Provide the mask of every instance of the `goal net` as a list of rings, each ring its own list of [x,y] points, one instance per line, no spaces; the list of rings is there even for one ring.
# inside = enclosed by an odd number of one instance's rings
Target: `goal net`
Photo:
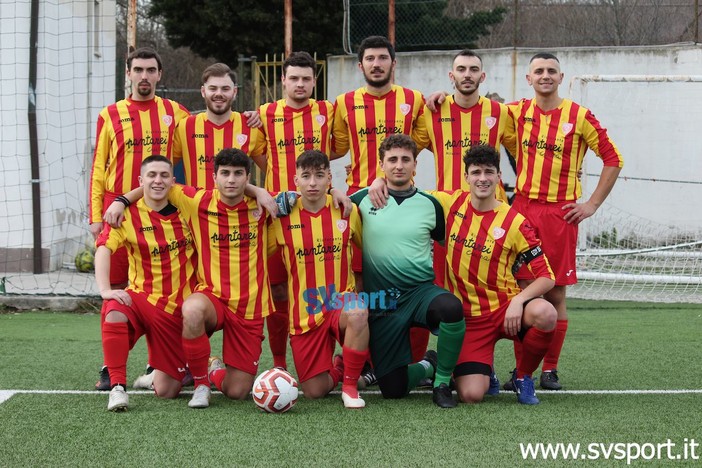
[[[577,76],[571,81],[570,95],[573,100],[587,107],[596,115],[624,156],[625,164],[614,189],[602,207],[590,218],[581,224],[577,260],[579,283],[569,289],[569,297],[657,302],[687,302],[702,303],[702,212],[699,208],[699,198],[702,192],[702,140],[697,134],[702,123],[702,111],[697,104],[702,98],[702,76],[625,75],[615,76]],[[597,186],[602,163],[590,153],[586,156],[583,171],[583,200],[587,199]]]

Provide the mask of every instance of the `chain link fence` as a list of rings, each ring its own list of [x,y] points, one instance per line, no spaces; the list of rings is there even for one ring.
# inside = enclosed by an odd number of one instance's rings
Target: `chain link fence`
[[[654,45],[682,42],[699,42],[699,28],[700,0],[452,0],[395,0],[395,37],[397,50],[456,49],[467,47],[487,48],[518,47],[613,46]],[[347,53],[355,53],[361,41],[369,35],[388,35],[389,2],[385,0],[344,0],[344,48]]]

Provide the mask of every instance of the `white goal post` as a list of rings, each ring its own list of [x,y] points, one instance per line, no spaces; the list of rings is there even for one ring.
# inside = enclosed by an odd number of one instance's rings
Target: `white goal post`
[[[625,164],[617,184],[605,203],[592,217],[581,224],[577,256],[579,284],[569,289],[569,296],[586,298],[636,300],[651,302],[702,302],[702,212],[699,208],[702,191],[702,139],[699,134],[702,123],[702,110],[698,108],[702,99],[702,75],[579,75],[570,80],[570,98],[588,108],[596,115],[624,156]],[[602,165],[589,153],[583,167],[583,201],[595,190]]]

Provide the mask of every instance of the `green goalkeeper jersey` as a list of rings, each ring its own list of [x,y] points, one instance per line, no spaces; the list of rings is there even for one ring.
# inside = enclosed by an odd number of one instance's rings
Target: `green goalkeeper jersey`
[[[391,191],[386,207],[375,210],[368,197],[368,187],[352,194],[351,199],[358,206],[363,222],[363,286],[365,292],[387,291],[391,296],[396,298],[402,293],[412,289],[422,283],[433,282],[434,278],[431,250],[431,239],[444,242],[445,226],[442,206],[433,196],[414,188],[410,193]]]

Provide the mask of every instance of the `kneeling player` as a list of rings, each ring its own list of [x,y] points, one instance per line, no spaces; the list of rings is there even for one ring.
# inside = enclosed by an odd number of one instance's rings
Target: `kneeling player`
[[[434,195],[440,200],[446,214],[447,288],[463,300],[466,325],[466,334],[454,374],[457,392],[462,402],[473,403],[481,401],[489,386],[495,344],[501,337],[522,342],[523,352],[515,372],[515,388],[520,404],[538,404],[531,375],[538,366],[553,338],[557,315],[554,307],[541,297],[554,286],[554,277],[540,243],[528,221],[514,209],[496,199],[494,193],[500,182],[499,153],[491,146],[475,146],[468,151],[464,158],[466,179],[470,186],[470,194],[459,191],[450,194],[438,192]],[[522,291],[518,286],[514,274],[525,263],[537,279]]]
[[[194,289],[196,284],[197,257],[189,227],[180,219],[178,210],[168,202],[167,195],[174,181],[172,166],[169,160],[162,156],[151,156],[143,160],[139,181],[144,190],[144,198],[127,209],[124,221],[119,228],[105,227],[98,238],[95,259],[96,267],[95,272],[97,284],[105,303],[103,308],[102,339],[105,362],[109,370],[112,387],[109,396],[108,411],[125,411],[129,400],[126,391],[126,369],[129,351],[141,335],[146,335],[150,363],[154,368],[153,387],[157,395],[164,398],[174,398],[179,394],[186,367],[185,356],[181,345],[182,319],[180,304]],[[121,246],[127,247],[129,266],[129,286],[124,290],[110,289],[110,256]]]
[[[431,254],[431,239],[443,242],[445,225],[441,207],[436,199],[415,187],[411,181],[417,165],[417,146],[408,135],[396,134],[387,137],[379,147],[380,166],[385,173],[390,196],[386,207],[377,210],[372,204],[366,187],[350,197],[358,205],[363,223],[363,276],[364,290],[370,295],[370,351],[379,386],[384,398],[402,398],[423,379],[433,377],[433,402],[444,409],[457,406],[448,384],[462,345],[465,328],[460,300],[446,290],[435,285]],[[420,362],[412,364],[410,329],[415,325],[432,330],[438,335],[436,352],[430,350]]]
[[[331,181],[329,159],[319,150],[307,150],[297,157],[295,183],[301,194],[301,199],[293,208],[289,216],[275,220],[269,238],[283,249],[283,259],[289,276],[288,293],[290,300],[290,341],[295,365],[305,396],[317,399],[326,395],[342,380],[342,400],[346,408],[363,408],[366,404],[357,392],[357,382],[367,356],[369,332],[367,307],[355,292],[354,276],[351,267],[351,242],[361,247],[361,226],[357,208],[353,206],[350,216],[344,217],[341,208],[335,208],[331,196],[327,194]],[[343,355],[332,359],[336,342],[343,344]]]

